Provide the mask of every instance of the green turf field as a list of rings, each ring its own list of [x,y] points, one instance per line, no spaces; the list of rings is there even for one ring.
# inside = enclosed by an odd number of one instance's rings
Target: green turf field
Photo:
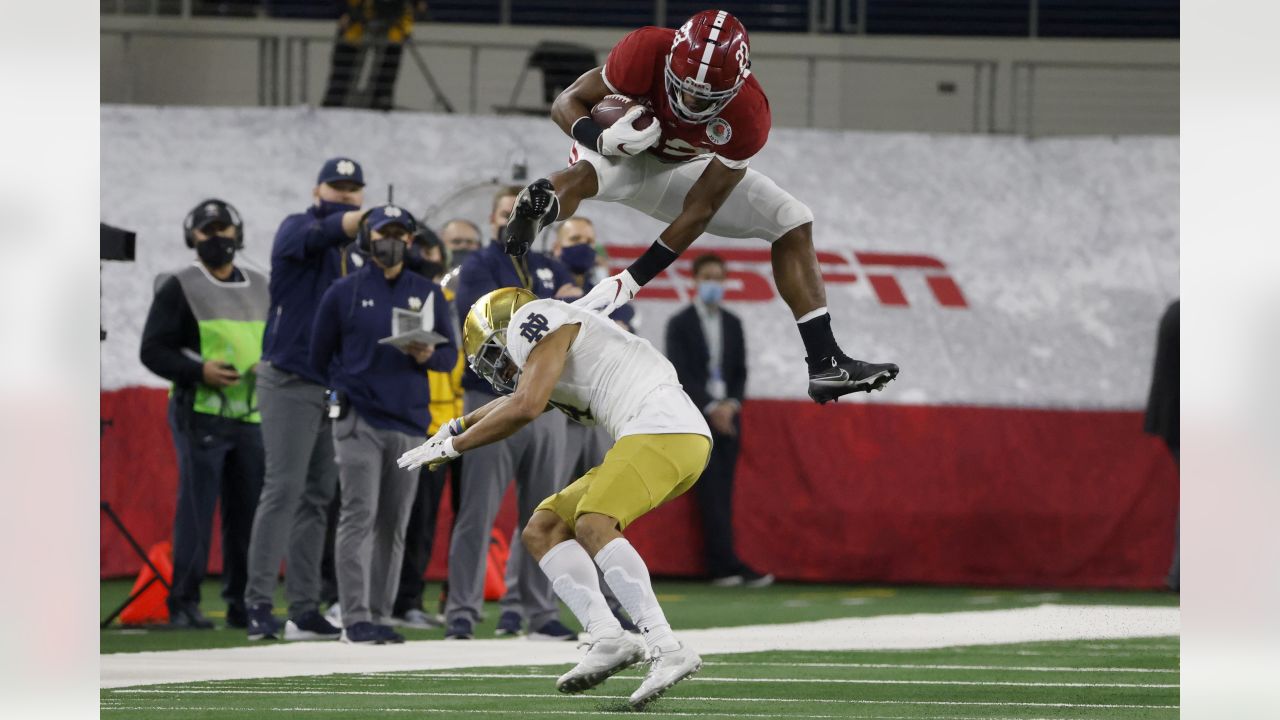
[[[1179,716],[1178,638],[1144,638],[1132,640],[1085,641],[963,647],[931,650],[855,652],[778,652],[706,656],[701,674],[675,687],[643,712],[653,717],[860,718],[1102,718],[1165,719]],[[102,691],[103,718],[244,718],[262,712],[312,718],[460,717],[473,718],[572,717],[627,711],[626,696],[638,685],[644,666],[632,668],[582,696],[564,696],[554,691],[554,679],[565,667],[514,666],[510,667],[192,683]]]
[[[684,629],[782,623],[835,618],[896,614],[1032,607],[1043,603],[1178,606],[1178,595],[1166,592],[1091,591],[1085,592],[923,587],[899,587],[780,583],[764,589],[715,588],[701,582],[656,580],[655,589],[673,628]],[[211,631],[128,630],[115,625],[101,632],[100,647],[102,653],[221,647],[251,645],[242,630],[227,629],[223,624],[224,608],[219,602],[219,584],[211,580],[202,588],[205,612],[219,627]],[[128,596],[132,581],[103,581],[100,599],[103,617]],[[500,611],[496,603],[487,603],[485,621],[476,629],[477,637],[491,637]],[[401,629],[409,640],[443,639],[443,630]],[[562,610],[562,619],[571,627],[578,628],[570,612]],[[285,604],[279,596],[276,603],[277,613],[282,615]],[[429,590],[438,592],[438,584],[432,583]]]

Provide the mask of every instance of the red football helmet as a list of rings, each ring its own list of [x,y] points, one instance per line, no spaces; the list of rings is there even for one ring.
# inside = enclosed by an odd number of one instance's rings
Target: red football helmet
[[[698,13],[685,22],[676,32],[665,70],[666,89],[673,112],[682,120],[692,123],[706,123],[720,113],[736,95],[750,73],[749,44],[746,28],[728,11],[707,10]]]

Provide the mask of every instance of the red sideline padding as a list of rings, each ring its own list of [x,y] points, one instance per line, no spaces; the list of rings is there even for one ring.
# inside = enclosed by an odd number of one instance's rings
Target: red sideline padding
[[[1051,587],[1160,587],[1171,556],[1178,500],[1177,469],[1159,441],[1143,434],[1141,412],[906,406],[845,403],[820,407],[806,401],[754,400],[744,407],[742,452],[735,489],[735,525],[740,556],[750,564],[789,580],[930,583]],[[102,440],[102,492],[144,546],[169,537],[176,472],[165,417],[165,394],[161,390],[132,388],[102,394],[103,417],[115,420]],[[703,572],[701,531],[692,497],[683,497],[633,524],[627,533],[656,575],[697,576]],[[112,527],[102,525],[102,576],[131,575],[138,561]],[[446,497],[428,578],[444,576],[450,514]],[[508,533],[514,514],[509,496],[498,526]]]

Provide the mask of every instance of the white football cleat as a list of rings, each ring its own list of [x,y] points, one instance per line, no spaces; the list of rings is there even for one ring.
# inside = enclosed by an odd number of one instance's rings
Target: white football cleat
[[[702,664],[700,656],[681,642],[678,649],[665,652],[658,648],[652,649],[651,666],[641,686],[629,697],[629,704],[633,711],[640,711],[650,702],[656,699],[677,683],[693,675],[700,669]]]
[[[578,693],[597,686],[613,675],[644,660],[646,656],[645,645],[633,634],[624,632],[615,638],[603,638],[592,641],[584,658],[573,668],[558,679],[556,686],[561,693]]]

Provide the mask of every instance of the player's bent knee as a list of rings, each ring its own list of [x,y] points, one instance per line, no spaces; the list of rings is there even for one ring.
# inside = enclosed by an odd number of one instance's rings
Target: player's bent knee
[[[577,518],[574,527],[574,533],[580,543],[593,555],[609,542],[620,535],[617,526],[617,520],[607,515],[596,513],[584,513]]]
[[[789,242],[811,242],[812,234],[812,221],[809,221],[790,229],[777,238],[775,243],[784,245]]]
[[[521,533],[521,539],[526,549],[535,559],[539,559],[552,547],[573,537],[567,525],[560,517],[553,512],[546,510],[539,510],[533,514]]]

